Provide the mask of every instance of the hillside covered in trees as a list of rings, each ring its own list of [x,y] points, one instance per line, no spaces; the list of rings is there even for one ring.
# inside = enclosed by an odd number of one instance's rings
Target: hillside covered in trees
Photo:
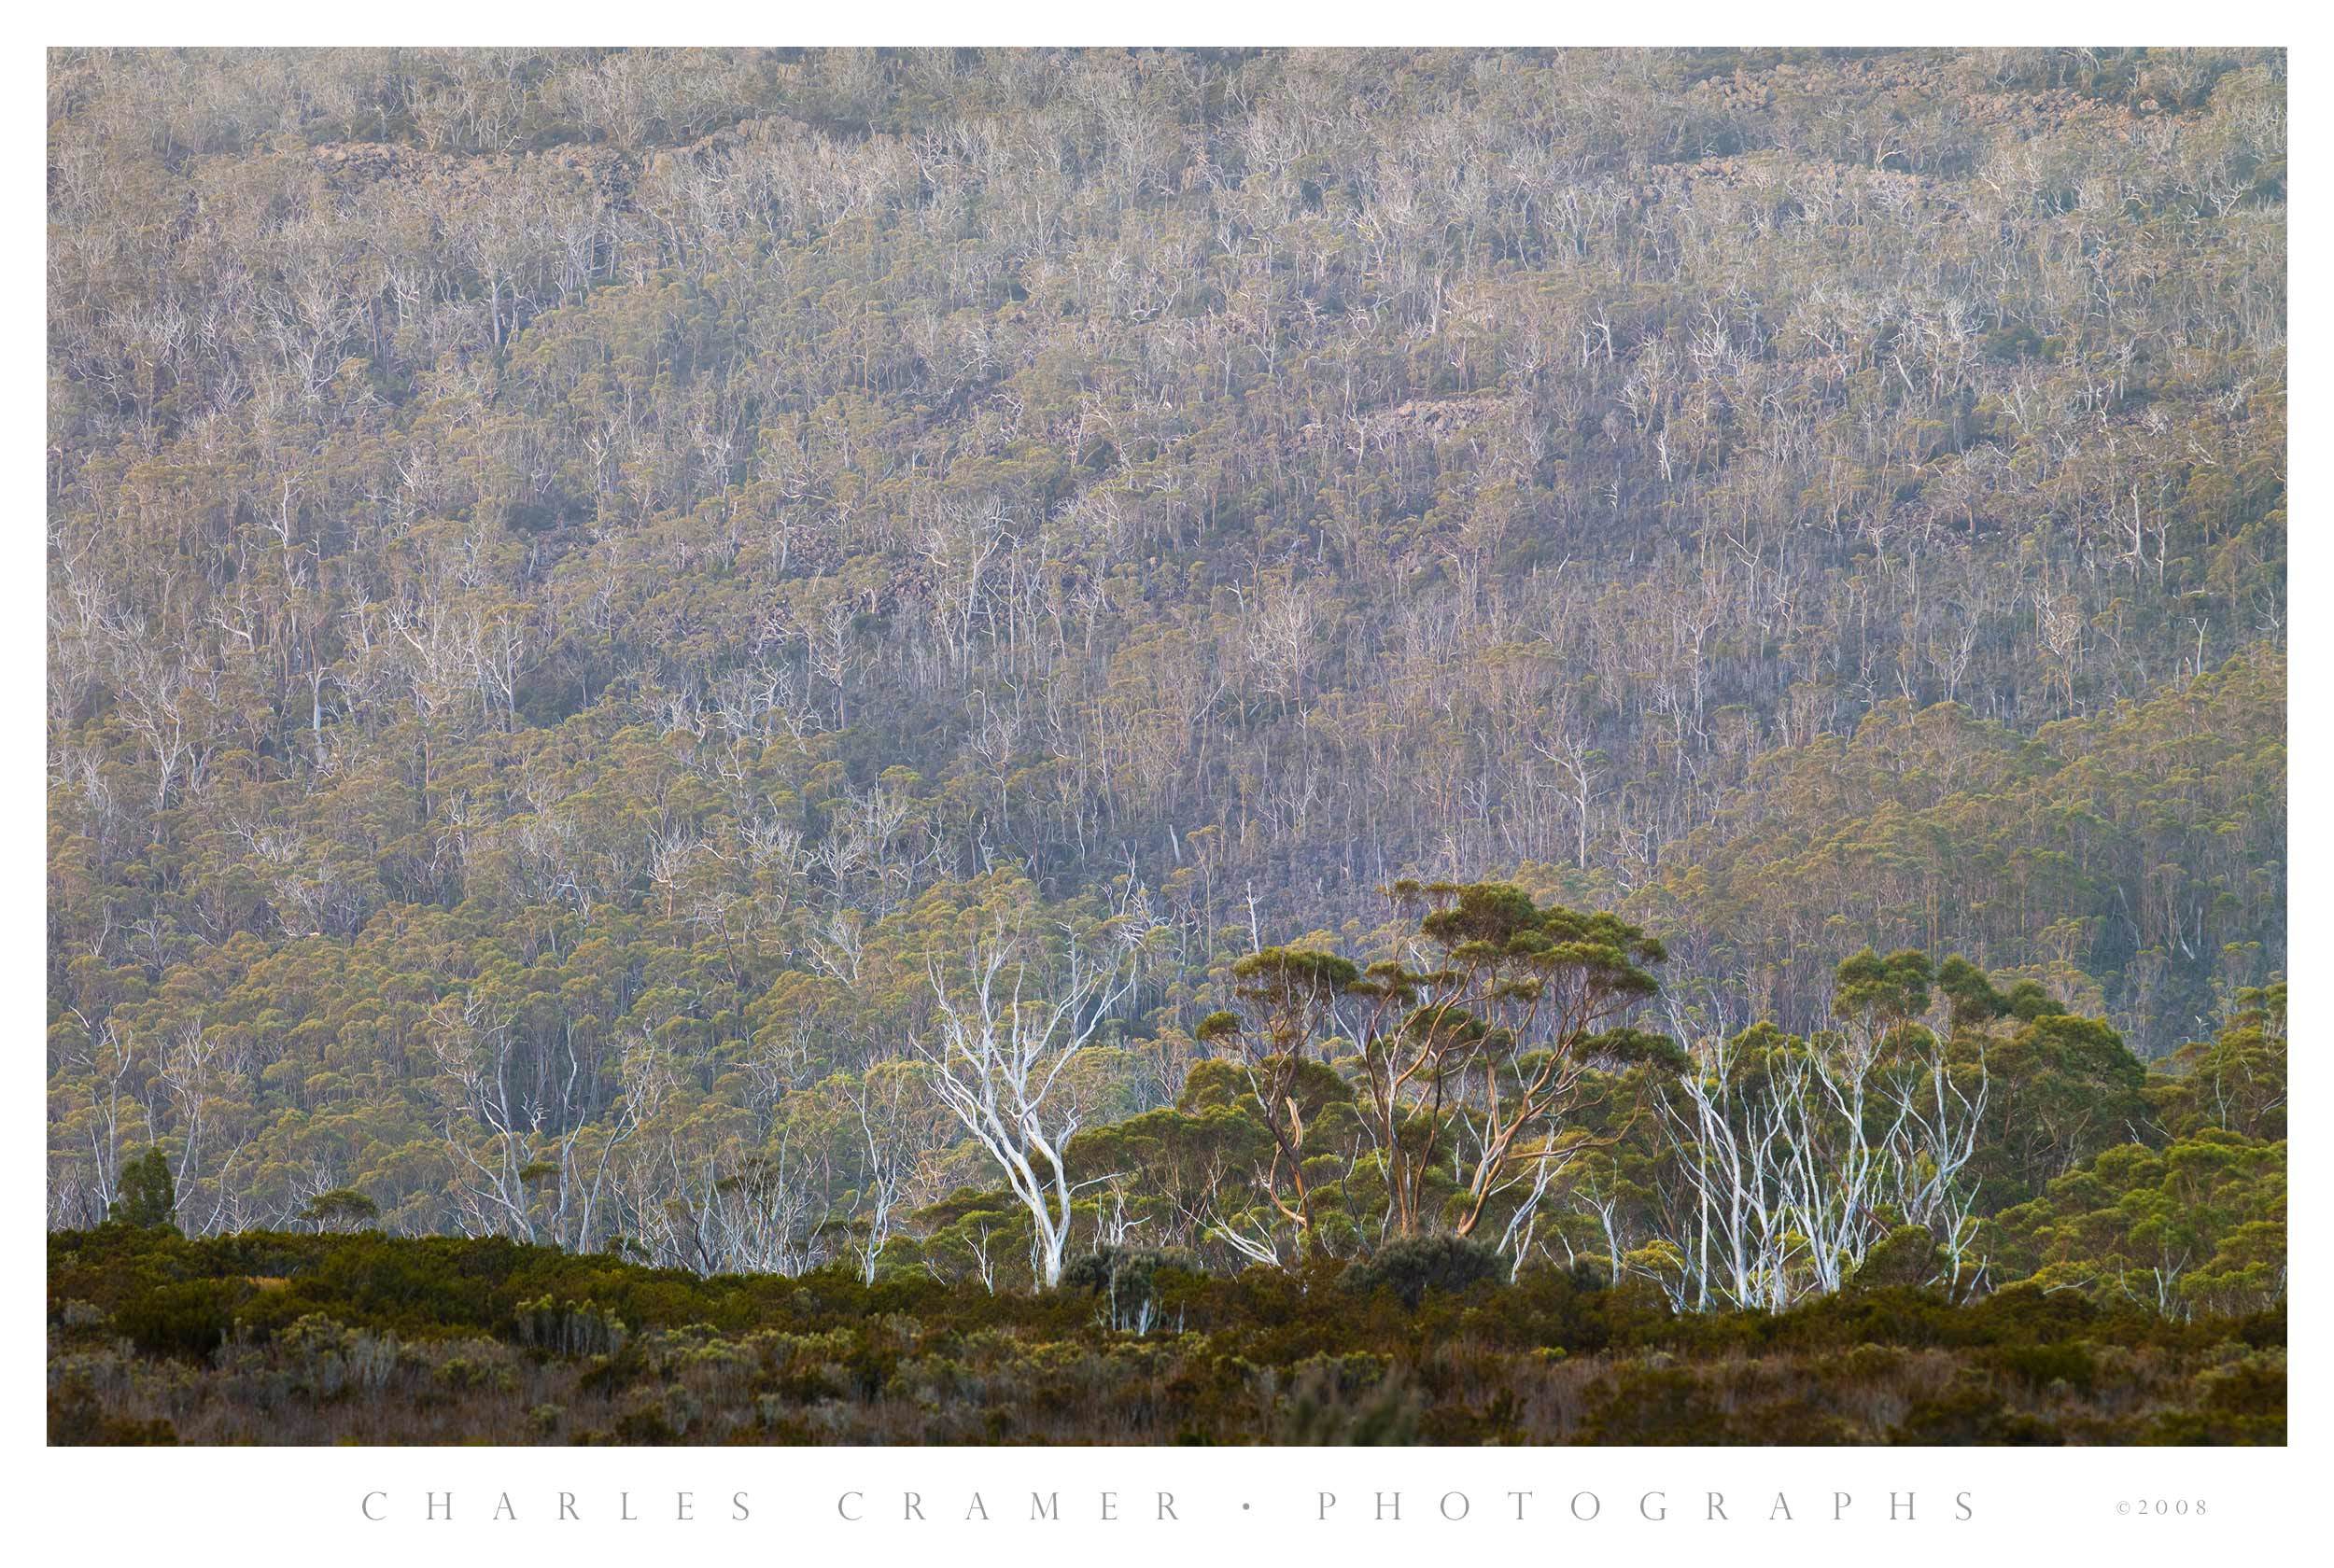
[[[166,1358],[294,1332],[268,1281],[308,1267],[333,1335],[383,1328],[323,1241],[216,1239],[303,1229],[498,1239],[703,1274],[808,1275],[906,1314],[1047,1286],[1099,1296],[1113,1333],[1164,1332],[1159,1274],[1225,1318],[1220,1292],[1423,1268],[1451,1290],[1574,1291],[1666,1325],[1580,1341],[1634,1351],[1881,1285],[1972,1312],[2003,1287],[2183,1324],[2178,1381],[2283,1338],[2285,931],[2285,66],[2278,51],[56,51],[49,98],[49,1102],[53,1356],[128,1338]],[[525,1318],[507,1301],[437,1325],[513,1338]],[[1575,1390],[1518,1430],[1593,1432]],[[1842,1407],[1838,1434],[1927,1431]],[[2221,1408],[2183,1380],[2146,1410]],[[1888,1410],[1947,1397],[1945,1364]],[[68,1400],[69,1431],[130,1418]]]

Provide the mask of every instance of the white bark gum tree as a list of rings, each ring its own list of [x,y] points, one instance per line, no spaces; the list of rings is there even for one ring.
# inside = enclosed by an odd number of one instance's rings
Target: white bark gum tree
[[[1686,1295],[1697,1309],[1708,1309],[1714,1295],[1729,1307],[1780,1310],[1807,1296],[1839,1291],[1892,1224],[1921,1225],[1935,1238],[1956,1287],[1968,1276],[1974,1196],[1960,1180],[1975,1151],[1990,1085],[1982,1057],[1971,1088],[1955,1082],[1939,1043],[1913,1055],[1884,1057],[1868,1041],[1835,1038],[1783,1043],[1754,1082],[1737,1081],[1739,1041],[1707,1038],[1659,1099],[1663,1125],[1686,1198],[1670,1240],[1686,1263]]]
[[[936,1041],[918,1041],[940,1099],[1005,1175],[1008,1187],[1032,1219],[1032,1271],[1047,1289],[1058,1285],[1072,1226],[1075,1187],[1064,1166],[1063,1151],[1083,1122],[1083,1109],[1062,1074],[1135,984],[1134,945],[1107,928],[1090,942],[1071,933],[1055,960],[1047,963],[1027,950],[1035,938],[999,921],[973,941],[963,982],[953,982],[935,961],[928,972],[938,1007]]]

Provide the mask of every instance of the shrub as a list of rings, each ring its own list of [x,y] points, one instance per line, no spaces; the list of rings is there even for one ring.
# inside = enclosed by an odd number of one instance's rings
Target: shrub
[[[1923,1286],[1937,1279],[1946,1265],[1942,1249],[1925,1226],[1909,1225],[1897,1227],[1871,1249],[1848,1282],[1848,1289],[1860,1291],[1892,1285],[1910,1287]]]
[[[1400,1239],[1380,1248],[1374,1255],[1351,1267],[1343,1277],[1347,1287],[1364,1295],[1386,1289],[1407,1308],[1416,1309],[1429,1291],[1453,1295],[1506,1272],[1496,1250],[1473,1239],[1451,1235]]]
[[[1162,1270],[1188,1267],[1188,1261],[1177,1254],[1159,1251],[1104,1247],[1066,1266],[1060,1284],[1064,1291],[1081,1291],[1104,1300],[1107,1325],[1117,1332],[1143,1335],[1160,1324],[1160,1277]]]
[[[247,1281],[238,1279],[196,1279],[162,1285],[129,1302],[116,1315],[116,1327],[139,1349],[150,1354],[181,1358],[206,1358],[232,1334],[236,1308],[253,1293]]]
[[[1487,1249],[1446,1236],[1393,1243],[1373,1262],[1207,1275],[1160,1253],[1120,1250],[1076,1260],[1060,1291],[991,1295],[977,1281],[887,1281],[872,1291],[849,1275],[699,1278],[498,1241],[317,1235],[207,1238],[115,1225],[49,1239],[49,1425],[54,1442],[280,1442],[290,1432],[376,1441],[717,1442],[2279,1442],[2285,1434],[2284,1314],[2178,1320],[2018,1285],[1964,1305],[1905,1284],[1872,1284],[1781,1313],[1672,1311],[1653,1282],[1529,1267],[1511,1284]],[[1152,1299],[1151,1336],[1130,1337]]]

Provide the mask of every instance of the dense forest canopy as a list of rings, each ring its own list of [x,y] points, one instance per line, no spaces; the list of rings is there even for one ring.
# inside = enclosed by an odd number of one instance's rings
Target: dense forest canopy
[[[1050,1281],[1100,1244],[1285,1266],[1427,1235],[1651,1281],[1679,1307],[1781,1306],[1838,1289],[1877,1253],[1956,1291],[2031,1276],[2176,1310],[2253,1310],[2283,1296],[2285,626],[2285,70],[2278,51],[57,51],[49,77],[49,1071],[52,1224],[166,1203],[190,1235],[272,1225],[501,1235],[693,1267]],[[1806,1168],[1712,1169],[1764,1137]]]

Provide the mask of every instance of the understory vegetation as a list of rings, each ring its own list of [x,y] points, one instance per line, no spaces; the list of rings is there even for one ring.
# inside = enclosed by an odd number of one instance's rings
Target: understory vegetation
[[[497,1240],[263,1234],[186,1241],[167,1232],[119,1228],[50,1237],[51,1442],[495,1443],[2274,1443],[2285,1440],[2285,1312],[2183,1321],[2025,1285],[1961,1308],[1905,1285],[1874,1281],[1787,1313],[1673,1314],[1650,1286],[1609,1288],[1594,1269],[1535,1268],[1511,1283],[1485,1249],[1411,1248],[1369,1268],[1331,1266],[1216,1278],[1167,1260],[1110,1255],[1054,1294],[996,1294],[907,1275],[867,1287],[849,1273],[709,1278]],[[1137,1295],[1157,1309],[1148,1333],[1114,1326]]]

